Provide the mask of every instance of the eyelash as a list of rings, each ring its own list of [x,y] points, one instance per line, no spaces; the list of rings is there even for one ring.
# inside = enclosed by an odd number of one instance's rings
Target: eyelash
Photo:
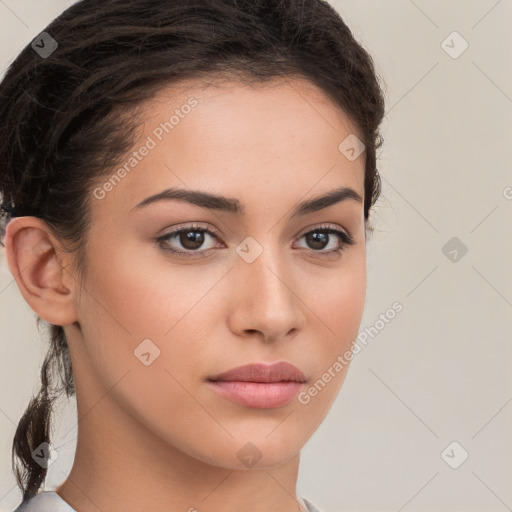
[[[181,257],[190,257],[195,258],[208,256],[214,248],[203,250],[195,250],[182,251],[163,247],[163,244],[183,233],[192,232],[198,232],[207,233],[218,240],[218,232],[214,230],[209,229],[193,224],[191,225],[179,228],[164,235],[159,237],[155,240],[157,245],[165,251]],[[348,247],[355,244],[353,237],[348,233],[327,225],[322,225],[311,230],[301,235],[298,240],[310,234],[320,232],[337,235],[341,242],[339,247],[328,251],[316,250],[309,250],[309,252],[319,256],[330,255],[335,253],[339,254]]]

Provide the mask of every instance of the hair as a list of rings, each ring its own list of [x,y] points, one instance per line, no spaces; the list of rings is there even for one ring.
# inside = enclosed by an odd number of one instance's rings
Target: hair
[[[379,130],[384,114],[384,96],[371,56],[355,38],[336,10],[323,0],[112,0],[82,0],[71,6],[44,29],[59,45],[50,55],[40,56],[29,43],[7,69],[0,85],[0,188],[3,212],[0,221],[5,225],[10,216],[34,216],[44,220],[64,247],[76,257],[76,275],[81,278],[86,268],[86,242],[90,222],[91,188],[118,164],[134,142],[136,109],[163,88],[187,79],[198,80],[219,77],[249,84],[291,77],[305,78],[314,84],[348,115],[360,131],[365,145],[364,208],[365,222],[380,194],[381,184],[376,164],[376,152],[383,142]],[[51,418],[54,401],[65,392],[68,398],[75,393],[69,349],[63,327],[45,322],[51,344],[41,368],[41,388],[37,395],[32,397],[16,429],[12,447],[12,465],[24,502],[39,492],[48,472],[31,455],[42,442],[50,443]]]

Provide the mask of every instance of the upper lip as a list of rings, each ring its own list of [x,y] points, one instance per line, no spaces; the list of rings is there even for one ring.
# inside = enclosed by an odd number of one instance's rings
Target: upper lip
[[[305,382],[306,380],[305,376],[298,368],[287,362],[280,362],[272,364],[250,364],[233,368],[227,371],[207,379],[211,381],[234,381],[261,382],[265,383],[286,381]]]

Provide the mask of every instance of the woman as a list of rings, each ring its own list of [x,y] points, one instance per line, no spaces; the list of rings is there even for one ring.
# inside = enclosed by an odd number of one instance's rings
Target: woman
[[[378,130],[384,114],[384,99],[370,56],[355,39],[336,11],[322,0],[161,0],[81,0],[52,22],[13,62],[0,85],[0,179],[8,266],[25,300],[49,330],[50,348],[41,370],[42,387],[19,422],[13,445],[13,467],[24,499],[17,510],[107,511],[317,511],[313,504],[295,492],[301,449],[322,422],[341,388],[348,366],[339,362],[339,354],[349,353],[363,314],[366,283],[366,245],[371,209],[381,192],[375,154],[382,141]],[[77,398],[77,450],[69,477],[53,491],[40,491],[50,464],[58,455],[49,438],[53,402],[64,393]]]

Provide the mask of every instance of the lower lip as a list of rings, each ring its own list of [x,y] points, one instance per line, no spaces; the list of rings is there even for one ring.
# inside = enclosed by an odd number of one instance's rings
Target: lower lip
[[[210,386],[220,395],[234,402],[247,407],[266,409],[281,407],[295,398],[303,385],[299,382],[289,381],[265,383],[238,381],[209,381]]]

